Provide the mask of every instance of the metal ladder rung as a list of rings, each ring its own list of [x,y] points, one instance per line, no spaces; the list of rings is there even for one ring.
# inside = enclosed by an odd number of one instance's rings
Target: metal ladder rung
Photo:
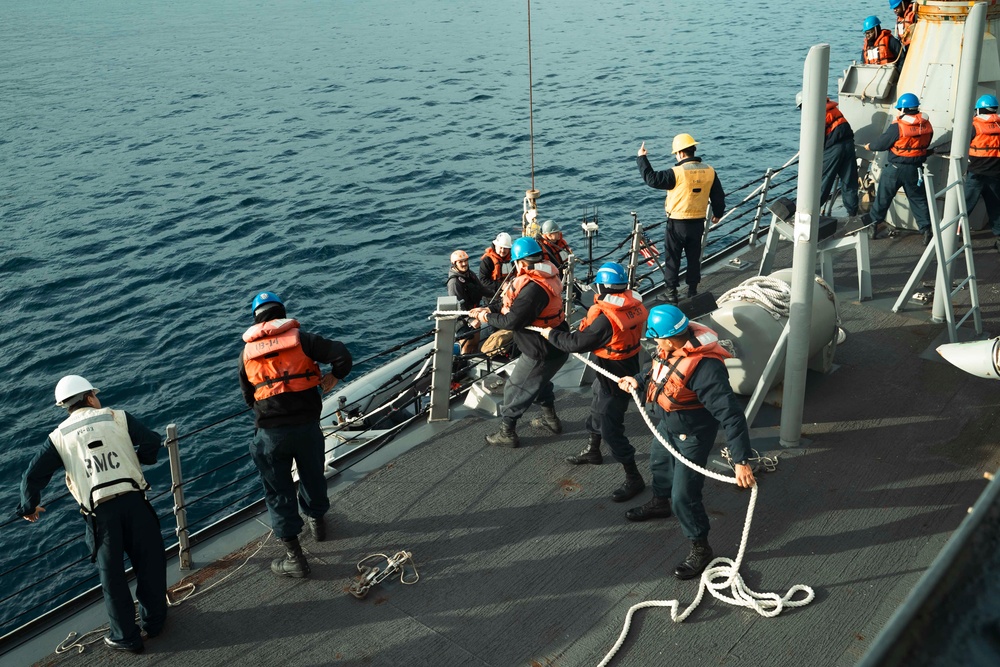
[[[960,255],[964,255],[967,246],[962,245],[946,260],[946,264],[951,265],[954,261]]]
[[[962,326],[962,325],[970,316],[974,314],[974,311],[978,309],[978,307],[975,309],[970,308],[960,320],[955,323],[955,327],[956,329]]]
[[[956,296],[969,282],[971,278],[966,278],[960,283],[955,287],[954,287],[950,293],[952,297]]]

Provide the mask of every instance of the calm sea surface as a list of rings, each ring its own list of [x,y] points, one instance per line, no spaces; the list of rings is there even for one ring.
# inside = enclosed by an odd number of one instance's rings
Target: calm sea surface
[[[35,526],[13,516],[21,473],[63,413],[52,405],[52,389],[62,374],[81,373],[101,388],[104,404],[127,409],[160,432],[173,421],[183,434],[243,409],[235,373],[252,294],[265,288],[278,292],[307,329],[344,341],[359,360],[431,328],[426,317],[442,292],[450,251],[462,247],[477,257],[498,231],[519,228],[521,197],[530,184],[526,3],[479,0],[346,1],[132,0],[22,2],[0,0],[0,305],[4,312],[0,343],[8,359],[7,390],[0,394],[0,469],[6,482],[0,524],[0,631],[6,631],[97,581],[81,540],[84,524],[69,500],[57,501]],[[831,92],[837,75],[859,52],[863,17],[875,11],[892,18],[884,2],[796,3],[763,0],[746,2],[537,0],[532,5],[535,171],[542,218],[560,221],[572,245],[585,247],[578,224],[587,207],[599,206],[602,230],[597,250],[610,250],[629,230],[632,209],[648,224],[663,219],[662,195],[644,186],[635,165],[636,148],[645,139],[654,168],[668,168],[670,139],[677,132],[691,132],[729,190],[783,164],[797,150],[799,123],[793,101],[809,45],[831,43]],[[246,454],[253,423],[246,415],[182,441],[185,475],[194,476]],[[196,498],[229,483],[191,510],[197,527],[262,494],[245,458],[200,479],[187,494]],[[147,473],[161,517],[171,508],[166,455]],[[60,477],[43,493],[43,504],[66,492]],[[162,522],[168,544],[174,540],[169,519]]]

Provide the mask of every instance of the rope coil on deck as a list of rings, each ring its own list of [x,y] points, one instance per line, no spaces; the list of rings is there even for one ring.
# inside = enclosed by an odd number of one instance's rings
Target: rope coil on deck
[[[779,279],[763,276],[751,277],[739,285],[725,292],[718,298],[717,303],[720,305],[728,301],[740,300],[758,304],[776,319],[788,317],[791,298],[791,289],[788,283]]]
[[[712,560],[702,574],[697,595],[690,605],[681,612],[679,600],[655,600],[643,602],[631,607],[627,613],[624,627],[615,644],[598,666],[603,667],[607,665],[624,642],[630,627],[632,617],[636,610],[648,607],[670,607],[673,622],[683,622],[700,603],[706,590],[719,600],[737,606],[751,608],[764,617],[776,617],[787,607],[800,607],[809,603],[816,597],[813,588],[803,584],[793,585],[783,596],[776,593],[758,593],[747,587],[739,571],[744,558],[754,511],[758,495],[758,488],[756,484],[751,488],[751,495],[737,556],[735,560],[719,556]],[[631,395],[648,427],[660,443],[679,461],[690,468],[706,476],[728,484],[736,484],[735,478],[720,474],[697,465],[680,455],[657,430],[645,408],[642,400],[636,391],[631,391]],[[615,383],[621,379],[578,354],[572,355]],[[795,600],[794,596],[800,592],[805,594],[803,598]],[[526,327],[534,331],[542,331],[536,327]]]

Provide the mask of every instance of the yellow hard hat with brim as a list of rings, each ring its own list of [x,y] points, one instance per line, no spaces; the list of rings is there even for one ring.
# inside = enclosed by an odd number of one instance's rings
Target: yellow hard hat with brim
[[[676,135],[673,139],[672,148],[672,153],[676,153],[694,146],[698,143],[690,134],[684,133]]]

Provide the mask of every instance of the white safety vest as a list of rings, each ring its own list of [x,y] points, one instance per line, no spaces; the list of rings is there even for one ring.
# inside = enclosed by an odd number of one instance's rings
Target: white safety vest
[[[63,462],[66,472],[66,485],[84,512],[91,513],[102,500],[127,492],[139,490],[144,491],[150,487],[144,477],[128,431],[125,413],[107,408],[83,408],[75,411],[52,432],[49,436]]]

